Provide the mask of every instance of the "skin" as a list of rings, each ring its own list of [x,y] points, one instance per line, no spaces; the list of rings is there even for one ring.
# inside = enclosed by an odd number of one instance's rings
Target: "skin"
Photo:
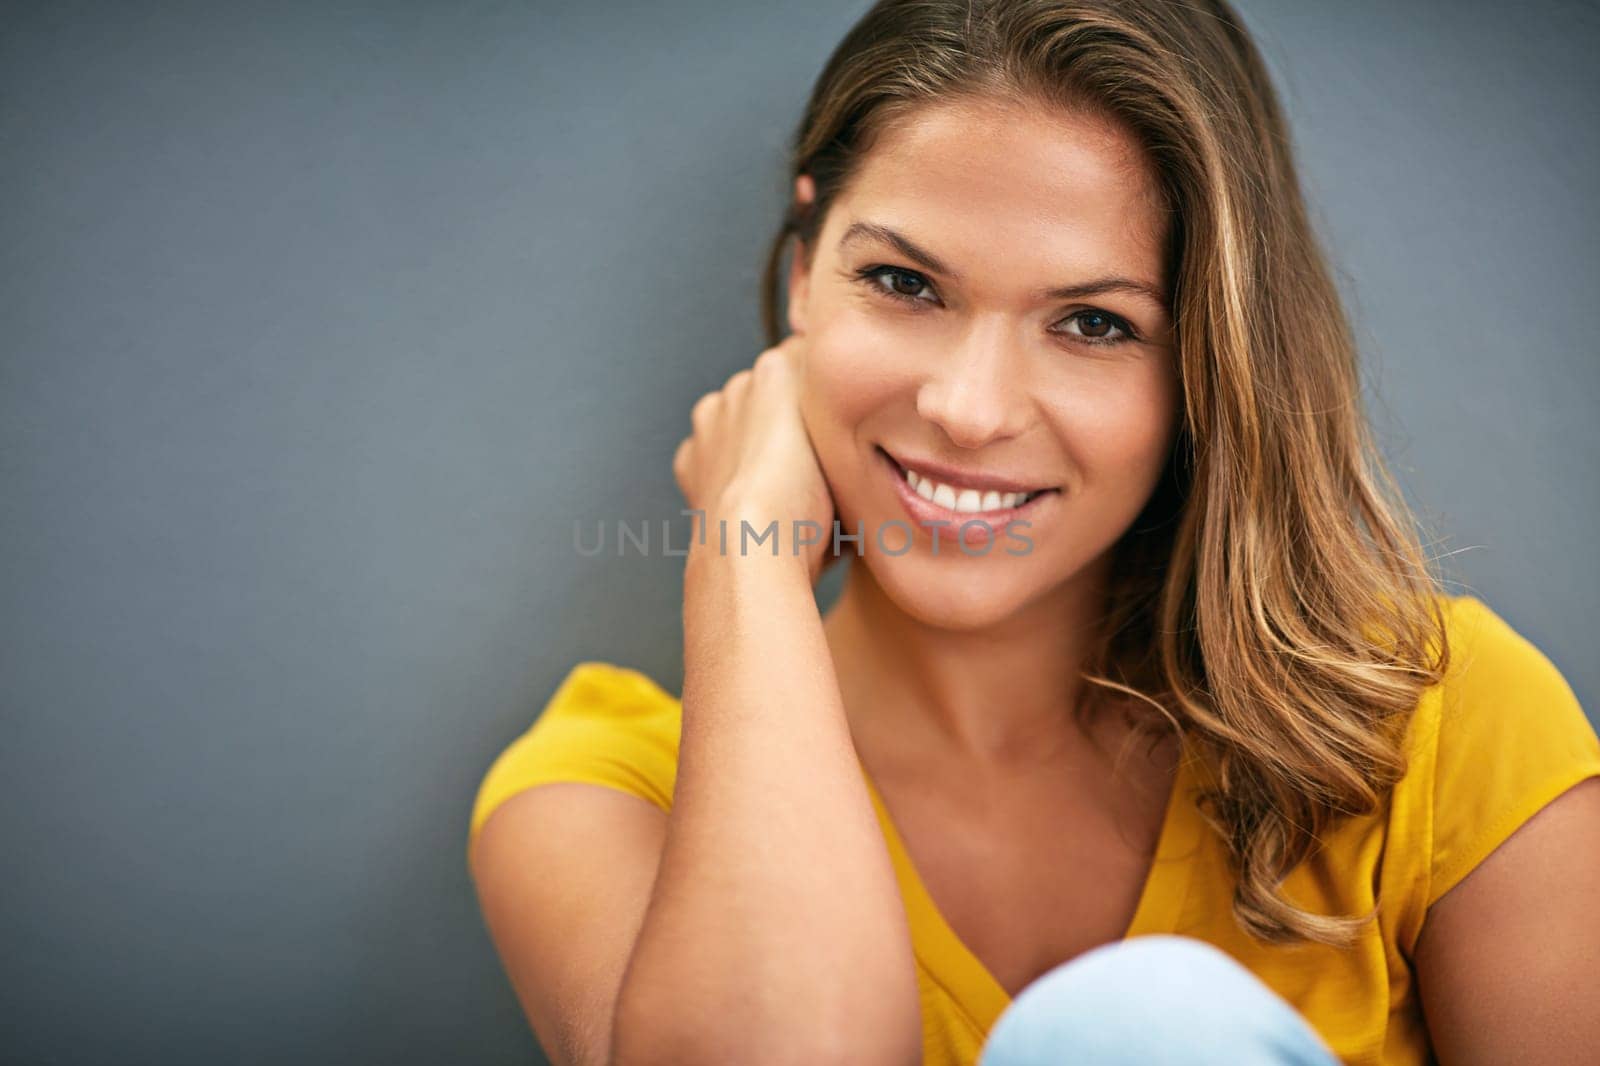
[[[1427,1025],[1439,1061],[1447,1066],[1514,1063],[1591,1064],[1600,1041],[1600,998],[1595,991],[1600,961],[1600,861],[1600,778],[1591,778],[1571,788],[1540,810],[1428,910],[1413,959]]]
[[[1077,671],[1103,598],[1111,548],[1142,509],[1160,478],[1177,430],[1180,398],[1167,306],[1159,298],[1126,291],[1073,300],[1040,298],[1034,290],[1121,276],[1163,291],[1162,241],[1166,233],[1153,175],[1134,137],[1101,118],[988,101],[939,106],[883,133],[790,279],[790,326],[807,338],[800,407],[845,529],[870,531],[865,555],[827,619],[830,642],[858,731],[896,737],[894,750],[925,765],[935,760],[995,778],[1079,742],[1063,712],[1080,698]],[[878,446],[897,456],[917,456],[1014,477],[1030,485],[1060,489],[1035,505],[1028,554],[964,555],[950,536],[915,524],[896,498]],[[855,221],[891,226],[961,277],[927,268],[881,239],[840,240]],[[917,527],[915,547],[898,557],[877,550],[870,532],[895,518]],[[898,271],[861,280],[856,272],[877,266]],[[1137,336],[1109,344],[1126,332],[1104,315],[1120,318]],[[814,193],[802,175],[796,197],[808,202]],[[912,294],[915,306],[885,295],[886,290]],[[885,536],[897,548],[902,531]]]
[[[1050,964],[1119,935],[1133,915],[1176,766],[1176,745],[1139,750],[1122,745],[1124,723],[1104,715],[1082,733],[1070,713],[1082,694],[1078,669],[1103,606],[1110,552],[1160,481],[1178,429],[1180,397],[1162,274],[1165,225],[1154,176],[1135,138],[1101,117],[986,101],[934,107],[883,133],[790,275],[790,337],[698,404],[673,466],[691,506],[706,509],[712,526],[735,515],[787,529],[799,519],[868,530],[866,548],[822,626],[855,750],[889,804],[944,912],[1007,988],[1018,989]],[[1056,492],[1031,509],[1028,553],[969,555],[908,520],[878,446],[896,453],[993,473]],[[917,262],[893,243],[843,238],[857,221],[893,228],[942,262],[943,270]],[[897,519],[919,529],[911,552],[878,552],[872,532]],[[1040,292],[1110,278],[1128,279],[1140,288],[1069,298]],[[1062,821],[1078,826],[1071,848],[1059,846]],[[809,581],[821,570],[821,550],[804,560]],[[795,189],[802,203],[815,194],[804,176]],[[963,873],[977,863],[988,871],[980,883]],[[896,287],[917,298],[916,305],[889,296]],[[933,785],[959,779],[959,794]],[[731,561],[750,570],[761,555]]]
[[[984,101],[928,107],[883,134],[850,187],[834,202],[814,247],[801,249],[788,282],[791,336],[695,406],[694,431],[674,456],[674,472],[689,503],[717,518],[816,522],[868,529],[867,547],[823,625],[852,739],[877,780],[961,781],[960,809],[987,809],[986,835],[997,836],[1030,809],[1063,809],[1074,797],[1049,790],[1063,766],[1081,766],[1085,744],[1066,713],[1082,695],[1076,677],[1104,592],[1109,550],[1146,503],[1172,447],[1181,401],[1166,306],[1125,291],[1068,301],[1039,299],[1035,290],[1116,276],[1159,285],[1164,224],[1149,166],[1131,135],[1099,117]],[[1510,1061],[1577,1063],[1600,1044],[1600,1010],[1584,1004],[1600,961],[1600,865],[1600,780],[1589,780],[1549,803],[1428,912],[1413,963],[1437,1057],[1447,1066]],[[874,448],[878,446],[1060,488],[1032,518],[1030,554],[963,556],[945,535],[937,557],[926,529],[904,556],[876,552],[869,532],[891,519],[906,520]],[[856,220],[894,227],[951,269],[935,272],[883,242],[838,243]],[[1097,348],[1077,338],[1105,321],[1071,316],[1097,309],[1127,322],[1139,339]],[[815,582],[825,562],[819,547],[794,558],[794,581]],[[736,560],[779,585],[783,560]],[[859,281],[855,272],[877,265],[901,271]],[[894,289],[929,302],[915,307],[881,295]],[[794,189],[802,204],[815,195],[804,175]],[[1170,769],[1157,759],[1146,770],[1156,782]]]

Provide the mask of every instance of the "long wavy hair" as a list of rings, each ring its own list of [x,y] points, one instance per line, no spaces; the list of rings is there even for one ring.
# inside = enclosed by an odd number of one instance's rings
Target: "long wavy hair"
[[[762,321],[770,345],[778,342],[783,253],[792,237],[808,257],[830,205],[856,172],[877,131],[929,102],[992,96],[1111,115],[1138,136],[1155,168],[1171,221],[1166,256],[1183,401],[1182,422],[1166,472],[1141,515],[1118,542],[1101,637],[1082,672],[1090,693],[1078,715],[1118,705],[1139,737],[1179,733],[1209,770],[1198,801],[1204,819],[1224,842],[1236,877],[1232,908],[1239,927],[1265,942],[1349,945],[1376,914],[1324,915],[1298,909],[1278,893],[1282,882],[1340,819],[1376,812],[1406,769],[1403,733],[1423,690],[1441,680],[1450,662],[1442,600],[1412,514],[1379,452],[1362,406],[1356,345],[1303,201],[1283,115],[1263,61],[1236,13],[1222,0],[882,0],[849,31],[822,70],[789,147],[788,180],[811,174],[817,191],[809,209],[793,200],[771,245],[762,279]]]

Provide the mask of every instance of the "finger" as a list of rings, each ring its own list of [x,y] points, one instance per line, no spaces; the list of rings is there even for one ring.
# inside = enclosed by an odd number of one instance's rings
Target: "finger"
[[[780,344],[764,351],[759,355],[752,368],[754,373],[769,377],[789,358],[788,350]]]
[[[702,395],[695,403],[691,411],[691,423],[698,432],[710,416],[720,400],[720,393],[714,391]]]
[[[798,334],[791,334],[774,346],[763,353],[762,358],[770,362],[784,364],[798,370],[802,364],[804,342],[802,336]]]
[[[689,468],[689,460],[692,442],[692,438],[684,438],[675,450],[672,460],[672,468],[675,479],[681,491],[687,495],[688,488],[686,479]]]

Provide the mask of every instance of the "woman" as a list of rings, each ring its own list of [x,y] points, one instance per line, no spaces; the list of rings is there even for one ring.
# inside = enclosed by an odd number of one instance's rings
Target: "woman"
[[[527,1015],[554,1062],[1042,1063],[1047,1062],[1575,1062],[1600,1042],[1594,971],[1600,952],[1600,741],[1556,667],[1477,598],[1442,594],[1362,415],[1355,349],[1304,210],[1283,120],[1260,57],[1223,2],[919,2],[880,2],[854,27],[822,71],[794,141],[792,204],[768,260],[764,301],[771,348],[696,405],[672,469],[700,524],[684,567],[685,682],[680,700],[637,671],[597,660],[575,666],[533,728],[499,757],[477,795],[469,855],[487,920]],[[819,616],[812,585],[837,553],[855,552],[838,603]],[[782,274],[789,336],[778,328]]]

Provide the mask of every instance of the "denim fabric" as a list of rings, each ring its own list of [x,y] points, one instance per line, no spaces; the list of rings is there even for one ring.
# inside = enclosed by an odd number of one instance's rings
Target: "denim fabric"
[[[1059,1066],[1063,1064],[1237,1066],[1340,1066],[1337,1059],[1294,1008],[1225,952],[1198,939],[1173,935],[1148,935],[1103,945],[1050,970],[1024,988],[997,1019],[980,1054],[979,1066]]]

